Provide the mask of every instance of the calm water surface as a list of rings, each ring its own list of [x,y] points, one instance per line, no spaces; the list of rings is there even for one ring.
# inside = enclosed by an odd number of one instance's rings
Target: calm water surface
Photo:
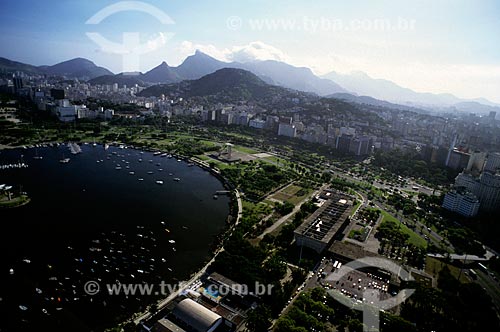
[[[214,192],[224,189],[219,180],[200,168],[172,158],[156,156],[149,152],[111,147],[107,151],[101,146],[82,145],[82,154],[72,155],[66,146],[0,151],[0,165],[23,161],[29,165],[27,169],[0,170],[0,184],[13,185],[15,191],[26,191],[32,199],[27,206],[0,211],[1,286],[0,293],[1,330],[25,330],[42,329],[83,331],[102,328],[117,318],[124,317],[151,302],[151,296],[111,296],[100,293],[93,297],[84,292],[83,285],[90,280],[106,283],[176,282],[185,278],[198,269],[208,257],[217,235],[223,231],[229,210],[229,199],[224,196],[213,199]],[[70,162],[64,165],[58,161],[70,157]],[[156,184],[159,179],[164,185]]]

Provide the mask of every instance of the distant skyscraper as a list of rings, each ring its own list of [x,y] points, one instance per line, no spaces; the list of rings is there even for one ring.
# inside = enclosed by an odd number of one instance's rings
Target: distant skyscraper
[[[448,161],[446,165],[448,167],[455,170],[462,170],[468,166],[470,158],[470,154],[462,152],[457,150],[453,150],[449,155],[448,157]]]
[[[466,171],[471,172],[481,172],[483,169],[485,163],[486,157],[486,153],[477,151],[472,153],[470,157],[469,162],[466,168]]]
[[[489,116],[490,119],[495,120],[496,116],[497,112],[496,114],[496,111],[490,111]]]
[[[343,135],[338,137],[337,138],[336,147],[339,151],[347,153],[350,149],[351,141],[355,138],[351,135]]]
[[[14,88],[16,92],[21,89],[23,88],[23,81],[21,77],[14,77],[13,80]]]
[[[449,148],[447,157],[445,163],[446,166],[448,166],[451,155],[455,147],[458,137],[459,136],[455,135],[454,138],[451,143]]]

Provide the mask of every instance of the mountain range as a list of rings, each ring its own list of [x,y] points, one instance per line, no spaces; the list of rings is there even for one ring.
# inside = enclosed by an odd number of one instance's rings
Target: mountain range
[[[154,85],[140,92],[139,95],[144,97],[157,96],[164,94],[175,93],[185,97],[221,96],[226,99],[237,101],[243,99],[253,100],[258,99],[271,98],[279,94],[295,94],[296,92],[282,87],[268,84],[251,72],[242,69],[232,68],[223,68],[197,79],[184,81],[176,83]]]
[[[113,75],[113,73],[106,68],[95,65],[92,61],[82,58],[77,58],[66,61],[50,66],[35,66],[14,61],[0,57],[0,71],[12,72],[19,71],[35,74],[57,76],[64,76],[70,78],[76,78],[85,80],[94,78],[105,75]]]
[[[195,54],[186,58],[183,63],[176,67],[171,67],[165,62],[143,74],[134,75],[137,82],[152,83],[161,83],[165,84],[179,82],[183,80],[190,80],[197,79],[223,68],[234,68],[247,70],[255,74],[267,83],[284,87],[296,90],[315,93],[319,95],[325,95],[343,92],[348,92],[344,88],[332,81],[327,79],[316,77],[309,68],[301,67],[297,67],[281,62],[269,60],[265,61],[257,61],[244,63],[232,62],[231,63],[220,61],[197,50]],[[124,75],[107,76],[106,79],[98,78],[90,81],[90,83],[109,84],[117,83],[124,84]]]
[[[195,80],[224,68],[230,68],[243,69],[251,72],[270,85],[278,85],[283,87],[351,101],[359,103],[382,106],[384,103],[404,105],[409,108],[486,113],[494,111],[500,114],[500,105],[491,102],[483,98],[468,100],[459,98],[451,94],[438,94],[417,92],[401,86],[389,80],[373,78],[363,72],[353,72],[349,74],[341,74],[333,71],[320,77],[316,76],[309,68],[292,66],[286,63],[272,60],[256,61],[242,63],[238,62],[224,62],[216,59],[200,51],[196,51],[194,55],[188,56],[183,63],[176,67],[171,67],[165,62],[145,73],[122,73],[115,75],[105,68],[96,65],[87,59],[77,58],[51,66],[34,66],[6,59],[0,57],[0,72],[22,71],[37,74],[54,75],[87,80],[93,84],[114,84],[132,86],[136,84],[143,85],[176,83],[185,80]]]
[[[483,113],[491,111],[500,111],[500,105],[491,102],[483,98],[471,100],[462,99],[447,93],[438,94],[417,92],[407,88],[402,87],[391,81],[383,79],[375,79],[363,72],[355,71],[348,74],[340,74],[333,71],[321,77],[334,81],[346,89],[357,95],[366,96],[399,104],[409,105],[414,107],[435,108],[452,107],[459,111],[472,112],[479,112]]]

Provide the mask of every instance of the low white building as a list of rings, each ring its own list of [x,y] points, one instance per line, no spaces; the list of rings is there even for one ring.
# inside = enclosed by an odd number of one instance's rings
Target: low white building
[[[253,119],[249,121],[249,127],[260,129],[263,129],[265,126],[266,125],[266,121],[258,119]]]

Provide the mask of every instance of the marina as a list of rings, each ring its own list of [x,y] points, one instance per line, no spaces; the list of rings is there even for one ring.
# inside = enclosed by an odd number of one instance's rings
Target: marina
[[[34,149],[1,150],[0,165],[22,165],[21,158],[31,160],[37,153],[44,158],[30,166],[11,167],[0,173],[0,183],[8,183],[16,190],[21,186],[31,197],[31,204],[2,212],[2,220],[17,220],[9,226],[9,232],[0,232],[0,246],[4,253],[2,278],[8,278],[8,283],[0,285],[2,312],[14,318],[17,323],[27,326],[34,321],[46,321],[50,327],[50,320],[73,314],[90,326],[96,328],[110,323],[109,319],[138,311],[153,300],[148,297],[130,297],[88,296],[83,290],[84,283],[90,280],[118,284],[137,282],[175,282],[186,278],[200,267],[209,255],[215,238],[224,228],[229,208],[229,198],[214,202],[211,198],[214,192],[224,189],[221,183],[207,171],[148,152],[110,146],[106,149],[101,145],[81,145],[81,151],[70,158],[61,158],[68,150],[68,145],[40,147],[36,153]],[[141,155],[159,165],[167,172],[146,178],[151,164],[138,162]],[[174,185],[168,173],[183,179],[182,185]],[[27,280],[36,287],[28,289],[23,285]],[[130,166],[130,172],[115,171],[126,166]]]
[[[28,168],[28,164],[26,164],[23,162],[18,162],[20,163],[6,164],[1,164],[0,166],[0,170],[21,169],[24,168]]]

